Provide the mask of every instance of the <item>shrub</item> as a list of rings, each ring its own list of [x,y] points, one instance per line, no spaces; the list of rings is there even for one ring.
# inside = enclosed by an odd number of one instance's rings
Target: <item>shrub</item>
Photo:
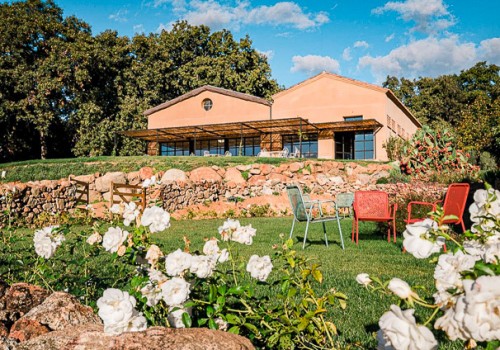
[[[402,139],[402,138],[395,136],[391,136],[383,145],[382,147],[386,149],[387,155],[389,160],[394,161],[401,160],[403,155],[403,150],[404,146],[408,146],[408,141]]]
[[[486,171],[494,171],[498,169],[495,158],[488,152],[484,151],[486,152],[482,152],[480,156],[479,163],[481,170]]]
[[[456,148],[455,139],[451,133],[445,129],[437,132],[427,126],[423,126],[413,137],[410,143],[403,147],[403,154],[400,166],[402,173],[427,180],[432,175],[440,176],[450,174],[454,176],[468,177],[475,178],[478,174],[478,167],[474,166],[468,162],[469,155]]]

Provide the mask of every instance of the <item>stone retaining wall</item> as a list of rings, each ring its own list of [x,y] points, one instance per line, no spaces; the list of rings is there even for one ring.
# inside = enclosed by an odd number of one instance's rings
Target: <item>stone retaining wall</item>
[[[172,212],[198,205],[207,206],[211,203],[249,202],[262,205],[267,203],[279,213],[279,209],[288,205],[285,193],[286,184],[297,183],[314,197],[334,198],[337,193],[368,189],[378,189],[386,191],[395,196],[402,194],[414,193],[440,199],[446,186],[437,184],[377,184],[378,179],[388,177],[391,165],[372,163],[364,167],[356,163],[306,161],[284,164],[277,166],[265,164],[241,165],[225,169],[216,166],[199,168],[187,173],[177,169],[155,173],[152,168],[146,167],[136,172],[128,173],[116,172],[78,176],[73,178],[89,183],[90,195],[90,203],[96,203],[109,201],[111,181],[118,183],[139,184],[155,175],[159,184],[148,188],[148,201],[157,203],[161,202],[165,209]],[[50,181],[46,180],[26,183],[11,183],[0,185],[0,209],[2,213],[8,212],[15,217],[21,217],[28,223],[33,222],[35,216],[44,213],[56,213],[70,210],[76,207],[76,185],[67,179]],[[0,223],[5,223],[6,215],[1,213]]]

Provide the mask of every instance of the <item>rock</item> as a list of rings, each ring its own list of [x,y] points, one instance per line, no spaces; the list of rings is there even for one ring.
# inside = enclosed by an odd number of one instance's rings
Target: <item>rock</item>
[[[252,175],[259,175],[261,174],[261,170],[258,168],[254,168],[250,169],[249,173]]]
[[[329,182],[329,180],[327,176],[325,174],[321,173],[316,176],[316,180],[319,185],[323,186]]]
[[[28,312],[32,308],[40,304],[48,297],[50,293],[46,290],[40,287],[32,285],[25,283],[17,283],[12,285],[2,298],[5,303],[5,310],[11,312],[18,312],[21,316]]]
[[[141,181],[139,171],[134,171],[136,172],[131,172],[127,174],[127,179],[129,184],[136,185],[140,183]]]
[[[194,182],[200,182],[204,180],[207,181],[214,181],[212,182],[220,181],[222,180],[221,176],[213,169],[209,167],[199,167],[201,168],[194,169],[190,174],[190,180]]]
[[[390,177],[390,173],[384,170],[380,171],[378,171],[372,174],[372,177],[375,182],[379,179],[382,178],[388,178]]]
[[[260,174],[265,176],[271,173],[274,167],[272,165],[268,164],[262,164],[259,166],[260,170]]]
[[[246,350],[255,349],[249,340],[243,337],[226,332],[204,329],[191,328],[187,329],[178,329],[158,327],[153,327],[141,332],[134,332],[124,333],[117,336],[111,336],[104,334],[101,326],[91,325],[71,327],[60,331],[51,332],[18,345],[15,350],[57,350],[61,349],[70,350],[130,350],[134,349],[151,350],[161,349],[166,350]]]
[[[61,330],[71,326],[89,324],[94,324],[101,325],[102,323],[101,319],[93,312],[92,308],[83,305],[73,296],[67,293],[61,292],[54,292],[39,305],[33,308],[15,323],[25,320],[32,320],[47,326],[52,330]]]
[[[186,182],[187,178],[186,173],[183,171],[179,169],[168,169],[163,175],[160,181],[163,185],[169,182]]]
[[[266,182],[266,177],[261,175],[255,175],[251,177],[250,177],[248,181],[247,182],[248,185],[252,186],[257,185],[261,185]]]
[[[289,171],[293,173],[295,173],[297,172],[304,167],[304,164],[299,162],[294,162],[289,165]]]
[[[330,177],[329,179],[332,184],[335,184],[340,185],[345,183],[344,179],[340,176],[332,176],[334,177]]]
[[[111,172],[107,173],[103,176],[96,179],[95,183],[96,189],[96,191],[101,192],[105,192],[110,191],[110,184],[111,182],[115,183],[124,184],[126,183],[126,177],[125,173],[121,172]]]
[[[242,184],[246,183],[246,181],[243,177],[240,171],[236,168],[228,168],[225,173],[224,177],[224,181],[226,182],[230,182],[234,184]]]
[[[92,174],[88,175],[72,176],[70,177],[73,179],[74,179],[88,183],[91,183],[95,181],[95,176]]]
[[[250,170],[253,167],[250,165],[237,165],[236,168],[237,170],[241,171],[241,172]]]
[[[371,183],[371,177],[369,174],[361,173],[356,175],[356,184],[365,185]]]
[[[143,181],[147,179],[150,179],[154,174],[153,168],[149,167],[144,167],[139,170],[139,172],[140,180]]]
[[[14,323],[10,330],[9,338],[14,339],[18,341],[23,342],[28,340],[50,332],[50,329],[46,326],[35,320],[25,319],[20,319]]]

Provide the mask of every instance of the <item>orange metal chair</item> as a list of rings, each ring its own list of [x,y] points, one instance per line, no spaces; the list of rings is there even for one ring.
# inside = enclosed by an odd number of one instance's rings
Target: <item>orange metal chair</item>
[[[389,205],[388,193],[381,191],[356,191],[354,194],[354,201],[353,205],[354,209],[354,216],[352,228],[352,241],[355,241],[358,245],[359,233],[359,221],[389,222],[389,225],[387,238],[390,243],[390,237],[391,225],[392,227],[394,243],[396,240],[396,230],[395,219],[397,208],[397,204]],[[392,226],[390,223],[392,220]]]
[[[453,183],[448,187],[444,201],[443,206],[445,216],[450,215],[455,215],[458,219],[451,219],[441,222],[444,224],[452,224],[461,225],[463,232],[465,232],[465,226],[463,220],[463,215],[470,187],[468,183]],[[408,224],[410,224],[424,220],[427,217],[412,217],[412,209],[417,206],[426,206],[430,207],[430,211],[435,211],[437,204],[443,201],[438,201],[433,203],[425,202],[413,201],[409,203],[407,208],[408,212],[408,219],[404,221]]]

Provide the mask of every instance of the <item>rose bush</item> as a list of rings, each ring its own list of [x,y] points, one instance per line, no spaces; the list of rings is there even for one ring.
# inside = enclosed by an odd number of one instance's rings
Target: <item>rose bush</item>
[[[413,302],[435,310],[424,325],[417,325],[413,316],[414,309],[401,310],[398,306],[392,304],[391,309],[380,318],[379,349],[435,349],[437,344],[430,330],[426,327],[435,317],[439,315],[434,324],[434,329],[444,331],[451,340],[461,339],[466,342],[466,347],[473,348],[479,343],[488,349],[497,349],[500,345],[500,192],[486,185],[486,190],[477,190],[473,197],[475,201],[469,208],[473,224],[470,230],[465,233],[459,241],[447,225],[440,224],[445,218],[442,210],[438,209],[433,215],[433,220],[427,219],[422,222],[407,226],[403,244],[407,252],[420,259],[429,257],[434,253],[439,253],[446,239],[455,242],[455,250],[439,256],[433,275],[437,292],[433,296],[432,300],[426,301],[420,298],[405,281],[395,278],[387,284],[375,278],[379,286],[374,286],[366,273],[357,276],[357,282],[376,290],[384,291],[388,289],[403,300],[407,306],[413,306]]]

